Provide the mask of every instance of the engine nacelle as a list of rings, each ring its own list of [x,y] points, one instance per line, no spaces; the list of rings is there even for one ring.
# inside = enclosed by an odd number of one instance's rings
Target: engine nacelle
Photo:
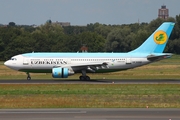
[[[70,75],[74,74],[74,71],[70,71],[68,68],[64,68],[58,67],[57,68],[53,68],[52,70],[52,74],[53,78],[66,78]]]

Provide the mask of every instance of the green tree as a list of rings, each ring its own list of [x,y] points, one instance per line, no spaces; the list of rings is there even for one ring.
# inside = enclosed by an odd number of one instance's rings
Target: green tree
[[[169,47],[168,52],[179,54],[180,54],[180,39],[176,39],[174,40],[169,42],[168,47]]]
[[[42,25],[35,30],[36,31],[32,32],[32,37],[36,42],[35,46],[34,47],[34,51],[47,52],[48,52],[52,50],[56,50],[54,46],[60,42],[61,44],[65,44],[63,42],[58,40],[64,33],[63,34],[63,29],[60,25],[56,24],[53,24],[48,22],[43,25]]]
[[[16,25],[15,22],[9,22],[9,26],[15,26]]]
[[[121,52],[119,51],[124,52],[125,52],[129,50],[128,45],[129,47],[130,41],[128,39],[124,39],[131,33],[131,29],[127,26],[122,27],[124,28],[116,28],[111,31],[108,35],[107,37],[106,50],[106,51]]]
[[[79,39],[81,43],[81,45],[86,44],[87,48],[88,46],[88,51],[91,52],[103,52],[105,49],[105,44],[106,40],[100,35],[96,34],[98,33],[92,32],[84,32],[78,36]]]
[[[158,18],[156,19],[151,21],[148,25],[147,30],[152,33],[153,32],[164,22],[164,19]]]
[[[153,33],[150,33],[144,29],[140,29],[136,34],[135,36],[134,34],[134,40],[132,41],[132,45],[131,43],[133,49],[134,49],[140,46],[150,35],[151,34]]]
[[[95,28],[94,26],[94,31],[101,35],[105,38],[107,38],[108,34],[111,32],[112,28],[111,26],[107,25],[98,24],[98,26],[97,24]]]
[[[173,32],[171,36],[173,36],[170,38],[175,39],[179,39],[180,37],[180,14],[178,15],[176,15],[176,22]]]

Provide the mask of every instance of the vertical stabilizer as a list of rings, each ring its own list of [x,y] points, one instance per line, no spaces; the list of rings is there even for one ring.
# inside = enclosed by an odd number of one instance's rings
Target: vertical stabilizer
[[[176,23],[170,22],[164,22],[149,38],[139,47],[136,49],[130,52],[131,53],[161,53],[163,52],[166,45],[168,41],[170,35],[172,31],[175,24]]]

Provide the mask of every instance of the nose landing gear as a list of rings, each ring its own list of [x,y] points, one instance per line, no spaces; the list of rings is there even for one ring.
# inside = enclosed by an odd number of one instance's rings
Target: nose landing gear
[[[26,75],[27,73],[27,80],[31,80],[31,77],[29,73],[27,71]]]

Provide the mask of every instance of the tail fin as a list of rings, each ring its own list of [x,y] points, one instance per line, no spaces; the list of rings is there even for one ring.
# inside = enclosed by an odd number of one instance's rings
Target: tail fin
[[[163,52],[168,40],[171,33],[175,24],[176,23],[170,22],[164,22],[149,38],[139,47],[136,49],[130,52],[131,53],[140,53],[138,52],[145,53],[161,53]]]

